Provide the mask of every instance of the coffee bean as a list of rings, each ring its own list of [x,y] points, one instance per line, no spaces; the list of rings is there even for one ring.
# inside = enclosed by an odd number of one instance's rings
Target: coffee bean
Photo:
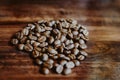
[[[18,44],[19,40],[18,42],[18,39],[13,39],[12,38],[11,43],[15,45]]]
[[[43,54],[42,57],[42,58],[43,61],[47,61],[48,59],[48,55],[47,54]]]
[[[33,50],[33,46],[29,44],[26,44],[24,47],[25,50],[31,52]]]
[[[61,65],[59,65],[56,67],[56,71],[58,74],[62,73],[63,69],[63,66]]]
[[[63,70],[63,73],[66,75],[70,74],[72,72],[71,68],[67,68]]]
[[[50,73],[49,69],[47,68],[43,68],[42,71],[45,75]]]
[[[23,50],[25,45],[23,44],[19,44],[18,47],[19,50]]]
[[[68,61],[70,62],[67,62],[65,66],[67,67],[65,68],[74,68],[75,66],[75,65],[72,61]]]

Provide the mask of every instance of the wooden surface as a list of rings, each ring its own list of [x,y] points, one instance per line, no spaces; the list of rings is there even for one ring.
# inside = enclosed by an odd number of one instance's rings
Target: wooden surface
[[[120,1],[118,0],[71,0],[67,1],[63,0],[49,0],[45,1],[35,0],[0,0],[0,80],[65,80],[69,79],[70,80],[120,80]],[[39,67],[33,64],[32,60],[27,53],[16,50],[13,46],[9,45],[9,42],[12,35],[16,32],[22,29],[27,23],[32,22],[43,19],[58,19],[61,18],[73,18],[77,20],[81,24],[87,26],[88,29],[90,33],[89,37],[90,39],[88,43],[88,47],[87,51],[89,55],[86,60],[82,62],[80,67],[76,67],[71,75],[65,76],[56,74],[44,75],[39,73]]]

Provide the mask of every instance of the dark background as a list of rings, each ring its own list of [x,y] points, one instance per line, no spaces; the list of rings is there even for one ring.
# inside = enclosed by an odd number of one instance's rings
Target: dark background
[[[0,0],[0,80],[48,80],[68,80],[66,79],[73,80],[120,80],[120,27],[120,0]],[[29,56],[29,55],[24,52],[19,51],[14,48],[13,46],[9,45],[9,42],[12,35],[16,32],[20,30],[27,25],[27,23],[33,22],[44,19],[47,20],[54,19],[58,19],[61,18],[72,18],[78,20],[78,24],[79,23],[87,27],[90,33],[89,38],[90,39],[88,43],[87,42],[88,47],[87,51],[89,55],[85,61],[81,62],[81,66],[74,69],[72,74],[67,76],[60,75],[56,74],[44,75],[39,73],[39,67],[33,64],[32,60]]]

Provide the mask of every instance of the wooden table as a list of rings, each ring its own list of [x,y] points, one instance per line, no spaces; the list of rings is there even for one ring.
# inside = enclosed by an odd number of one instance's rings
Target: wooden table
[[[66,79],[73,80],[120,80],[120,1],[118,0],[68,0],[70,1],[64,0],[45,0],[47,1],[41,0],[1,0],[0,3],[0,80],[68,80]],[[20,30],[27,25],[27,23],[33,22],[38,20],[45,19],[49,20],[52,19],[58,19],[61,18],[73,18],[77,20],[80,24],[85,25],[88,29],[90,33],[89,37],[90,39],[88,43],[88,47],[87,51],[89,55],[85,61],[81,62],[81,66],[77,67],[74,69],[72,74],[67,76],[55,74],[45,75],[39,73],[39,67],[35,65],[34,65],[32,60],[27,53],[16,50],[14,47],[9,44],[10,39],[12,35],[16,32]]]

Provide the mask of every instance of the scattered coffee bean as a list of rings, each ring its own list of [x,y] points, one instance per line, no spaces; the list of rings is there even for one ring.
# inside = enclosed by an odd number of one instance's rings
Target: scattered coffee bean
[[[75,66],[74,62],[72,61],[68,61],[70,62],[67,62],[65,66],[67,67],[65,68],[74,68]]]
[[[43,68],[42,71],[45,75],[50,73],[49,69],[47,68]]]
[[[56,72],[60,74],[60,72],[61,74],[63,70],[63,66],[62,65],[58,65],[56,68]]]
[[[67,75],[71,73],[72,73],[72,72],[71,68],[66,68],[65,70],[64,68],[63,74]]]
[[[24,48],[24,44],[19,44],[18,47],[19,50],[23,50]]]
[[[15,45],[18,44],[18,39],[13,39],[12,38],[11,43]]]

